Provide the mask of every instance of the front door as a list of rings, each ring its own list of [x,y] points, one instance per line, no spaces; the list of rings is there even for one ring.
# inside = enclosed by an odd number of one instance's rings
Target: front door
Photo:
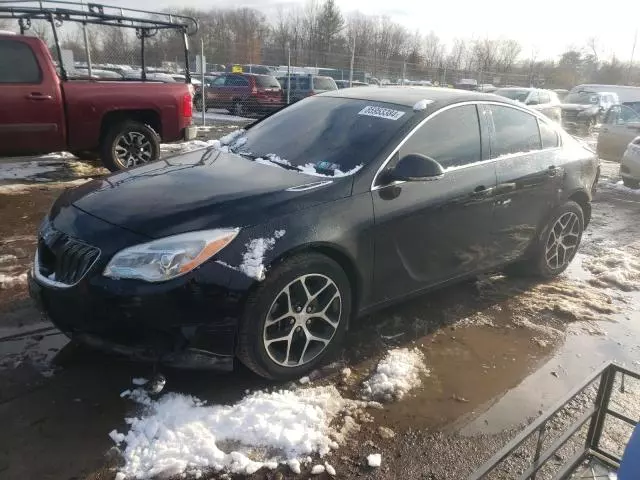
[[[487,105],[493,125],[491,129],[491,156],[496,159],[497,185],[495,195],[493,230],[493,248],[501,264],[518,259],[525,252],[556,203],[564,172],[559,160],[559,140],[557,132],[550,124],[525,111],[506,105]]]
[[[610,108],[605,116],[598,138],[597,149],[599,156],[604,159],[614,161],[620,161],[628,145],[635,137],[640,135],[640,115],[633,109],[625,105],[617,105]]]
[[[386,169],[391,169],[402,156],[416,153],[428,156],[439,162],[445,170],[444,176],[436,180],[385,184],[376,184],[372,191],[375,219],[375,245],[374,290],[378,301],[383,302],[482,269],[489,259],[487,249],[490,237],[493,199],[492,195],[497,182],[493,162],[487,161],[488,149],[482,149],[480,124],[476,105],[462,105],[440,111],[407,139]]]
[[[64,116],[58,80],[43,72],[29,44],[17,38],[0,40],[0,155],[27,154],[46,153],[65,149]]]

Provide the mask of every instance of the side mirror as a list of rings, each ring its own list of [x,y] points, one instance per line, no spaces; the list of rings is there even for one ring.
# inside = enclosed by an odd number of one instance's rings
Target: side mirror
[[[400,159],[396,166],[390,173],[390,181],[421,181],[434,180],[440,178],[444,175],[444,171],[442,167],[438,162],[431,158],[420,154],[409,154]]]

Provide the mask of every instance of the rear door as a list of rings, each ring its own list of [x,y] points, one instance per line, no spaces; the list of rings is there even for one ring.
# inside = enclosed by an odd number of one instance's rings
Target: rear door
[[[225,89],[226,75],[221,75],[216,78],[206,90],[207,104],[209,106],[222,106],[224,101],[225,95]]]
[[[640,135],[640,115],[633,109],[625,105],[615,105],[608,110],[606,114],[598,137],[597,150],[599,157],[612,161],[620,161],[627,146],[636,136]]]
[[[18,37],[14,39],[0,39],[0,155],[42,153],[63,150],[65,149],[64,111],[57,77],[51,78],[51,71],[44,71],[28,42]]]
[[[444,176],[435,180],[374,185],[372,190],[375,218],[375,294],[381,302],[483,269],[491,259],[487,252],[490,242],[493,201],[492,195],[496,184],[496,176],[493,162],[488,159],[488,145],[482,142],[481,128],[476,104],[467,104],[444,109],[438,112],[408,138],[386,167],[391,168],[404,156],[417,153],[430,157],[439,162],[445,170]]]
[[[523,254],[535,236],[540,226],[556,203],[563,176],[563,168],[559,163],[560,141],[557,133],[550,123],[538,119],[535,115],[512,106],[491,104],[486,106],[492,120],[491,157],[496,159],[497,183],[495,198],[493,233],[495,255],[504,263],[515,260]]]

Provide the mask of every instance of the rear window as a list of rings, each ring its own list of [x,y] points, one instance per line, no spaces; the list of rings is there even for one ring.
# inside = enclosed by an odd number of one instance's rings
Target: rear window
[[[264,88],[281,88],[280,84],[276,78],[272,76],[261,76],[259,75],[254,77],[256,81],[257,86]]]
[[[311,97],[292,105],[248,129],[243,143],[237,147],[236,152],[263,158],[275,155],[292,165],[300,167],[309,165],[324,173],[337,170],[345,172],[373,161],[380,152],[394,137],[413,115],[413,111],[407,107],[363,100],[326,97]],[[283,139],[295,139],[295,141],[283,141]]]
[[[336,86],[333,80],[329,78],[323,77],[315,77],[313,82],[314,86],[314,90],[336,90]]]
[[[10,40],[0,40],[0,83],[27,83],[31,84],[40,83],[41,79],[41,72],[39,66],[31,48],[26,44],[21,42]]]

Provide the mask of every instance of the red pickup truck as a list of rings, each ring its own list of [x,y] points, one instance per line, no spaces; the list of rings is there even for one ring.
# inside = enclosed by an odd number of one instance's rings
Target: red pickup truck
[[[32,36],[0,34],[0,149],[0,156],[17,156],[43,154],[60,151],[69,151],[79,156],[101,158],[104,165],[113,172],[158,159],[161,142],[195,139],[196,127],[192,125],[192,88],[188,83],[164,83],[133,81],[99,81],[92,79],[62,80],[46,45],[39,39]]]

